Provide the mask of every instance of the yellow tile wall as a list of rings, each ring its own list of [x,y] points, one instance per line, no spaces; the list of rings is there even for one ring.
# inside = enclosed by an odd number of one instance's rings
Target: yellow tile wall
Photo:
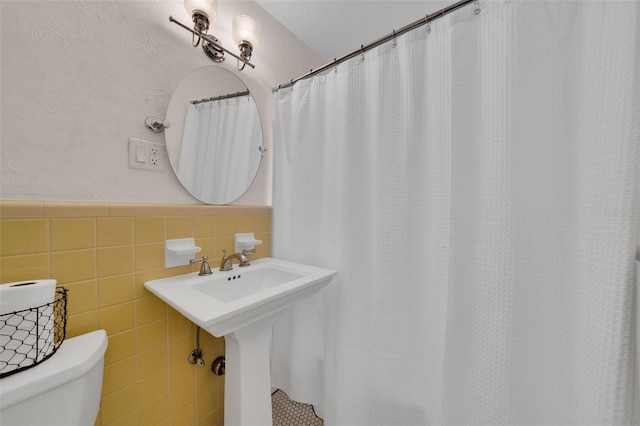
[[[219,264],[223,248],[233,253],[235,232],[253,232],[263,241],[252,258],[271,256],[271,207],[89,203],[23,201],[0,201],[0,283],[31,279],[52,278],[69,290],[67,338],[104,328],[110,337],[106,354],[101,406],[96,424],[101,426],[122,425],[223,425],[224,379],[210,372],[210,363],[219,355],[224,355],[224,341],[201,331],[200,342],[208,365],[204,368],[189,365],[186,360],[194,345],[194,324],[150,293],[142,286],[145,281],[198,270],[198,265],[164,268],[164,239],[194,237],[212,265]]]

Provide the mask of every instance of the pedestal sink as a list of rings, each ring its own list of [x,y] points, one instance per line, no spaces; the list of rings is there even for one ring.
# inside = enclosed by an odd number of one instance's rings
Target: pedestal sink
[[[251,266],[241,268],[236,265],[233,270],[224,272],[216,270],[210,276],[199,276],[195,273],[145,282],[146,288],[200,327],[217,337],[224,336],[226,343],[225,404],[225,426],[259,426],[272,424],[270,391],[270,340],[273,321],[282,310],[302,299],[312,295],[328,284],[336,272],[331,270],[270,258],[251,261]]]

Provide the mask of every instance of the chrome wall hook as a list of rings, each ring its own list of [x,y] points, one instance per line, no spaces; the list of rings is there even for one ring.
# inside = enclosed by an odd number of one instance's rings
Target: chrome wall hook
[[[155,133],[159,133],[163,131],[167,128],[171,127],[171,123],[169,121],[160,119],[159,117],[148,116],[145,121],[146,127],[151,131]]]

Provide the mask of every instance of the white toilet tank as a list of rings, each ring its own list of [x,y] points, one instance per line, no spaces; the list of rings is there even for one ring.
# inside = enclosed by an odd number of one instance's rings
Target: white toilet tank
[[[5,426],[24,425],[41,426],[93,426],[99,409],[103,377],[104,357],[108,342],[106,333],[103,329],[65,340],[53,356],[39,365],[11,376],[0,379],[0,425]]]

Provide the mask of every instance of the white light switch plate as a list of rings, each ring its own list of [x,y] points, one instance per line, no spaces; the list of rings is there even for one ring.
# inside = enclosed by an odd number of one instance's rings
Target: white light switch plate
[[[133,138],[129,138],[128,146],[129,154],[129,168],[141,170],[146,170],[163,172],[166,155],[166,149],[164,144],[156,143]]]

